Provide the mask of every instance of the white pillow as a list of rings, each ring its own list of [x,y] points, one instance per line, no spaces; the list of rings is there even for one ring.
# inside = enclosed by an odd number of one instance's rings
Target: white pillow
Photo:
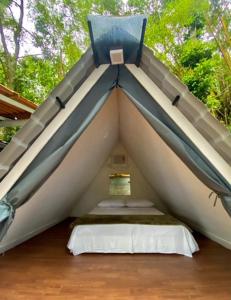
[[[127,207],[136,208],[146,208],[153,207],[154,205],[154,204],[151,200],[145,199],[129,199],[127,200],[126,201],[126,205]]]
[[[98,203],[97,205],[98,207],[107,208],[125,207],[125,201],[122,199],[110,199],[108,200],[104,200]]]

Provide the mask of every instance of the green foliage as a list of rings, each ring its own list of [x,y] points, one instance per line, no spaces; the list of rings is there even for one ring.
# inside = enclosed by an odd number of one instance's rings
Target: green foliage
[[[16,72],[20,49],[22,45],[24,36],[23,22],[24,14],[24,4],[23,0],[21,0],[18,2],[13,1],[9,1],[3,0],[0,5],[0,38],[1,42],[0,49],[0,63],[4,76],[5,81],[8,87],[14,89],[15,72]]]
[[[75,0],[62,0],[52,1],[42,0],[38,1],[34,0],[32,3],[32,11],[36,29],[36,45],[42,49],[44,56],[50,59],[56,58],[60,62],[57,66],[60,77],[63,77],[65,74],[79,58],[83,49],[84,51],[89,44],[87,20],[87,15],[91,13],[104,14],[110,15],[111,14],[119,14],[122,4],[122,0]]]
[[[225,125],[230,129],[231,119],[231,83],[230,79],[231,71],[231,65],[230,54],[231,48],[230,21],[231,17],[230,8],[224,0],[193,0],[149,1],[144,1],[144,6],[140,0],[130,0],[129,3],[133,5],[133,11],[151,12],[148,23],[145,42],[149,47],[153,49],[154,54],[172,70],[189,88],[191,92],[206,104],[212,114],[220,120]],[[153,9],[153,3],[155,3],[155,9]]]
[[[180,58],[179,60],[182,66],[186,68],[190,67],[191,68],[195,68],[199,63],[204,61],[205,60],[209,60],[212,56],[212,52],[213,54],[214,50],[211,44],[207,42],[202,41],[202,40],[195,39],[191,39],[186,41],[182,47],[181,52]]]
[[[52,61],[45,59],[28,56],[23,59],[19,62],[18,68],[16,73],[16,77],[15,86],[17,90],[21,95],[30,100],[40,105],[46,98],[49,92],[56,86],[60,79],[57,73],[57,61]]]
[[[212,90],[214,90],[216,82],[215,74],[216,64],[217,63],[212,60],[205,60],[204,58],[204,60],[199,63],[201,64],[197,64],[193,69],[186,70],[184,75],[182,78],[183,81],[188,87],[191,92],[205,103],[207,102],[207,96],[209,96]]]
[[[3,69],[1,65],[0,66],[0,84],[5,84],[5,77]]]
[[[208,11],[208,0],[173,0],[171,1],[167,1],[162,7],[158,15],[155,11],[149,18],[145,40],[145,43],[151,48],[153,48],[155,55],[172,69],[177,76],[181,77],[182,73],[182,65],[180,61],[182,49],[189,38],[193,38],[194,39],[203,33],[203,13]]]
[[[19,127],[3,127],[5,128],[0,128],[1,129],[0,134],[0,139],[8,143],[16,133],[19,129]]]
[[[214,93],[212,93],[208,95],[207,100],[207,106],[213,114],[214,115],[215,115],[216,111],[220,109],[222,104],[221,103]]]
[[[19,33],[18,17],[13,18],[9,9],[13,7],[13,1],[1,0],[0,7],[0,25],[3,24],[7,33],[6,38],[9,49],[14,49],[14,40],[11,35],[15,32],[20,40],[20,46],[26,43],[26,38],[30,37],[36,47],[41,50],[42,55],[38,57],[34,56],[28,56],[16,58],[14,53],[7,54],[2,44],[0,42],[0,83],[10,86],[27,98],[39,104],[43,102],[49,93],[79,59],[81,55],[90,44],[88,32],[87,19],[87,14],[117,15],[148,14],[149,16],[145,38],[145,44],[151,48],[156,56],[172,70],[189,88],[192,93],[205,103],[212,114],[231,130],[231,60],[230,56],[231,50],[231,18],[230,7],[227,0],[164,0],[160,1],[146,0],[90,0],[28,0],[28,6],[32,22],[35,27],[35,31],[26,35],[24,29]],[[9,140],[16,129],[4,129],[5,140]]]

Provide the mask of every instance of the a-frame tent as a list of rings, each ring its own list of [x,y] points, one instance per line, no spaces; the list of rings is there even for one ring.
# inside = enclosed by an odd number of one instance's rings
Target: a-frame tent
[[[141,190],[136,192],[141,198],[148,189],[152,190],[153,200],[160,206],[176,215],[198,230],[227,247],[231,248],[231,201],[230,134],[209,113],[203,104],[190,93],[187,88],[160,62],[156,59],[148,48],[142,46],[145,18],[141,16],[122,18],[99,17],[95,16],[89,19],[89,25],[92,42],[92,46],[55,89],[1,154],[0,172],[2,180],[0,184],[0,233],[2,240],[0,244],[0,253],[12,247],[66,218],[74,210],[77,214],[86,213],[98,203],[106,195],[99,192],[107,190],[108,159],[116,147],[127,153],[137,175],[130,182]],[[110,65],[109,48],[122,43],[125,63],[120,65]],[[103,35],[99,29],[103,23]],[[212,207],[214,201],[218,200],[216,206]]]

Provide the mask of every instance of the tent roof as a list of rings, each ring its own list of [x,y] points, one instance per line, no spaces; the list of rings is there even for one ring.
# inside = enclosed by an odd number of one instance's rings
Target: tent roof
[[[230,149],[231,141],[231,135],[228,130],[217,121],[209,112],[205,105],[189,92],[188,88],[161,63],[153,54],[151,50],[144,46],[140,67],[161,90],[166,94],[170,101],[173,101],[178,94],[180,97],[177,106],[179,110],[192,124],[200,133],[212,146],[229,165],[231,161],[231,153]],[[0,179],[4,177],[33,142],[56,115],[60,109],[60,104],[56,97],[58,96],[61,101],[66,102],[70,99],[73,94],[90,74],[95,68],[92,50],[88,49],[82,57],[72,69],[68,73],[64,79],[51,93],[47,99],[32,115],[30,119],[25,126],[21,129],[7,146],[1,153],[0,175]]]

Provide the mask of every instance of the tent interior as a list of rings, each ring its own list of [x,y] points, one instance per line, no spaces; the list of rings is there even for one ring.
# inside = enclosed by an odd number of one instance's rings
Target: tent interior
[[[5,251],[58,223],[70,216],[78,216],[88,213],[103,199],[112,198],[109,194],[109,175],[113,173],[128,173],[131,177],[131,195],[123,197],[138,199],[151,199],[157,208],[174,215],[208,237],[231,249],[231,219],[220,202],[213,206],[213,199],[209,199],[210,189],[204,185],[178,157],[160,137],[123,91],[119,88],[114,88],[107,100],[86,129],[72,147],[59,166],[40,187],[26,203],[17,209],[14,221],[0,244],[0,253]],[[111,164],[111,159],[114,154],[126,155],[126,162],[124,166]]]

